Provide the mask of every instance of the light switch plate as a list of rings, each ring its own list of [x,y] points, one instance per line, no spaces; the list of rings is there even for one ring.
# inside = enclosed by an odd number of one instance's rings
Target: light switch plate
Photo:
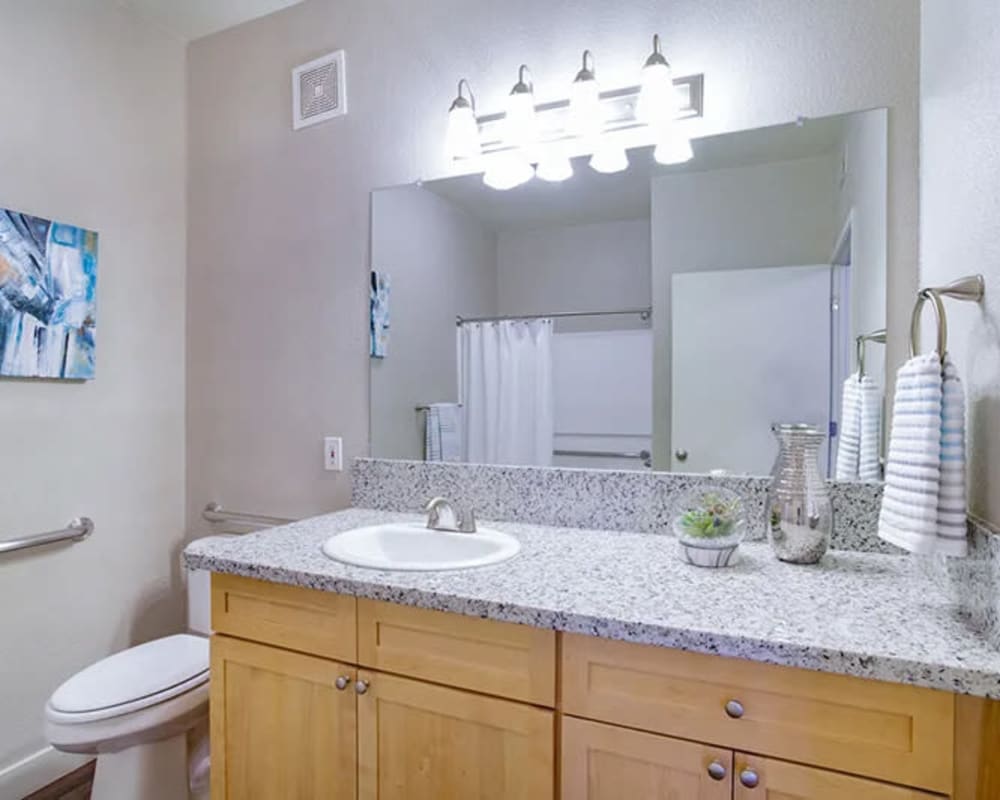
[[[343,471],[342,437],[324,437],[324,469],[327,471]]]

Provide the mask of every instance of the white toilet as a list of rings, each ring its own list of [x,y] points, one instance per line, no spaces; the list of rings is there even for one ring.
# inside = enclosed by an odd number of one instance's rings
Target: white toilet
[[[210,573],[191,570],[187,572],[188,622],[190,633],[165,637],[116,653],[88,667],[67,680],[53,694],[45,706],[47,740],[58,750],[98,756],[91,800],[178,800],[207,797],[209,666],[210,605]]]

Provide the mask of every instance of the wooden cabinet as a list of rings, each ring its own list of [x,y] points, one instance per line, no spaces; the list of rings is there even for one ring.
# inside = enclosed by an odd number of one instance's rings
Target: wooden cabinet
[[[735,754],[736,772],[734,784],[734,800],[843,800],[848,797],[852,800],[941,800],[941,796],[842,774],[761,757],[743,754]]]
[[[385,674],[362,670],[358,677],[368,686],[358,700],[359,730],[358,756],[359,800],[443,800],[447,798],[478,798],[482,800],[535,800],[554,796],[554,712],[536,707]]]
[[[213,800],[319,800],[356,800],[356,697],[350,684],[355,669],[339,663],[259,644],[215,635],[211,645],[211,791]],[[337,678],[346,678],[345,689],[337,689]]]
[[[506,800],[760,800],[995,800],[999,799],[1000,703],[927,689],[576,635],[227,576],[214,577],[211,694],[212,800]]]
[[[565,716],[562,724],[561,757],[561,800],[676,800],[729,800],[732,796],[732,753],[728,750]]]

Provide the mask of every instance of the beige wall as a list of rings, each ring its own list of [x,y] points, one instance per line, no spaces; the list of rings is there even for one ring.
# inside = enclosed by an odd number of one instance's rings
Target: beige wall
[[[79,515],[92,516],[98,527],[84,543],[2,556],[0,567],[0,798],[18,798],[77,760],[46,755],[42,724],[42,706],[53,689],[73,672],[121,647],[179,629],[183,617],[176,556],[183,536],[184,270],[184,48],[102,0],[0,0],[0,205],[75,223],[99,231],[97,378],[89,383],[0,380],[0,405],[4,420],[0,462],[0,538],[51,530]]]
[[[924,0],[921,51],[921,284],[938,285],[977,271],[986,276],[986,298],[981,307],[946,300],[949,329],[949,347],[965,382],[968,399],[970,459],[970,511],[1000,527],[1000,141],[996,132],[1000,129],[1000,6],[993,0]],[[928,309],[924,341],[930,344],[932,314]]]

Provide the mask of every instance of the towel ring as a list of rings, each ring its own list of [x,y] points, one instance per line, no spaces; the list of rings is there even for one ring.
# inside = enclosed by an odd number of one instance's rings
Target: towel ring
[[[856,359],[858,367],[858,377],[859,381],[865,376],[866,348],[867,342],[886,343],[887,331],[883,328],[866,334],[857,335],[856,340]]]
[[[918,294],[911,318],[910,339],[910,357],[915,356],[919,350],[920,319],[924,304],[929,298],[932,302],[937,326],[937,355],[943,360],[947,351],[947,319],[942,297],[945,296],[967,302],[981,302],[985,292],[985,280],[981,274],[963,277],[943,287],[923,288]]]
[[[914,357],[919,352],[920,321],[924,304],[928,299],[932,300],[932,307],[934,311],[937,329],[937,338],[936,351],[939,357],[943,359],[947,349],[947,320],[943,302],[936,289],[923,289],[918,293],[918,297],[911,316],[910,343],[910,358]]]

